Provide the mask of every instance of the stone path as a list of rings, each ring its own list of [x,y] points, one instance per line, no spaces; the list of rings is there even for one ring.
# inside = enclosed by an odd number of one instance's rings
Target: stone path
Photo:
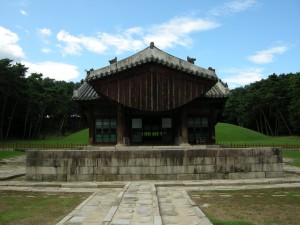
[[[7,180],[25,175],[25,156],[18,156],[20,157],[16,157],[9,159],[4,159],[0,160],[0,181],[5,180]]]
[[[85,225],[94,225],[98,224],[107,225],[160,225],[164,224],[201,225],[209,225],[211,224],[202,212],[190,198],[186,192],[169,189],[161,187],[157,191],[153,182],[128,182],[122,190],[114,189],[101,190],[94,193],[86,200],[60,222],[56,225],[76,225],[80,224]]]
[[[139,183],[135,182],[133,183],[129,183],[125,186],[124,191],[120,193],[119,197],[121,198],[116,201],[120,203],[112,208],[112,212],[104,222],[107,224],[116,225],[125,224],[129,225],[134,224],[148,225],[153,224],[157,225],[161,224],[159,215],[158,204],[154,185],[150,183]]]
[[[300,167],[284,166],[284,170],[289,172],[290,175],[283,178],[269,179],[227,180],[204,180],[182,181],[151,181],[129,182],[28,182],[21,178],[15,179],[11,178],[25,174],[25,167],[19,162],[23,159],[19,159],[10,164],[8,159],[5,163],[0,163],[0,190],[32,191],[43,192],[90,192],[91,194],[88,198],[62,219],[57,225],[176,225],[212,225],[205,215],[191,199],[186,191],[199,190],[229,190],[248,189],[269,188],[292,187],[300,187]]]
[[[202,212],[190,198],[186,191],[181,191],[174,188],[160,187],[158,190],[158,195],[160,210],[162,217],[162,224],[171,224],[192,225],[206,225],[211,224],[210,222]]]
[[[103,224],[100,222],[105,220],[114,202],[114,199],[116,199],[121,188],[107,188],[96,191],[77,207],[73,211],[56,225],[76,225],[80,224],[85,225],[90,225]]]

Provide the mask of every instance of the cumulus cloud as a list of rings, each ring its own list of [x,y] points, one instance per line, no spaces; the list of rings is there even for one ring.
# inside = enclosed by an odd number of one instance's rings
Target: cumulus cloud
[[[25,54],[23,51],[23,50],[17,43],[19,40],[19,38],[17,34],[1,26],[0,27],[0,58],[10,58],[18,61],[25,58]]]
[[[229,1],[224,3],[223,5],[216,7],[211,10],[210,10],[209,14],[213,16],[217,16],[230,15],[244,11],[256,5],[256,0],[232,0],[234,1]]]
[[[45,62],[34,63],[25,61],[22,61],[22,65],[23,64],[30,69],[28,69],[28,74],[35,73],[41,73],[45,76],[43,77],[48,77],[57,80],[61,80],[70,81],[70,80],[78,78],[80,74],[78,71],[78,67],[73,65],[64,63],[47,61]]]
[[[83,47],[92,52],[100,53],[104,53],[107,48],[101,41],[101,40],[94,37],[82,36],[77,37],[68,33],[67,31],[61,30],[57,35],[57,39],[62,42],[66,43],[65,44],[64,46],[60,46],[62,49],[63,55],[79,55],[81,52]]]
[[[252,62],[254,63],[261,64],[265,64],[269,63],[273,61],[275,55],[277,54],[281,54],[288,50],[288,47],[284,45],[280,45],[282,46],[277,46],[264,50],[256,52],[256,54],[254,55],[249,56],[247,59]]]
[[[163,49],[170,48],[177,45],[186,46],[190,45],[193,41],[190,35],[193,33],[213,29],[220,25],[215,22],[210,20],[206,20],[198,18],[186,17],[177,17],[164,23],[150,26],[145,28],[139,27],[133,27],[119,32],[115,34],[111,34],[104,32],[97,33],[97,37],[82,36],[82,35],[77,36],[69,34],[67,31],[62,30],[57,35],[57,39],[65,44],[60,46],[62,49],[63,55],[79,55],[83,49],[102,54],[108,49],[113,49],[117,55],[127,51],[133,51],[141,49],[143,46],[148,45],[151,41],[155,42],[157,46]]]
[[[43,37],[50,36],[52,33],[51,29],[47,28],[41,28],[43,29],[38,29],[37,31],[39,35],[39,36]]]
[[[257,81],[259,81],[264,78],[264,75],[262,74],[263,68],[243,68],[245,69],[237,68],[232,68],[230,69],[221,71],[222,75],[227,77],[223,79],[222,80],[227,83],[230,89],[232,89],[238,87],[244,86],[248,84],[253,83]]]
[[[130,28],[121,33],[115,34],[102,33],[98,33],[98,36],[102,43],[109,48],[113,48],[116,54],[120,54],[127,51],[131,51],[140,50],[144,45],[144,43],[142,39],[141,41],[141,36],[139,36],[143,34],[143,30],[144,29],[135,27],[136,28]]]
[[[186,46],[190,45],[192,43],[192,39],[190,36],[190,34],[207,30],[213,29],[219,26],[217,23],[209,20],[205,20],[200,18],[182,17],[177,17],[165,23],[152,26],[147,33],[143,38],[145,43],[149,43],[152,41],[156,42],[159,47],[163,49],[169,48],[173,47],[177,45]]]

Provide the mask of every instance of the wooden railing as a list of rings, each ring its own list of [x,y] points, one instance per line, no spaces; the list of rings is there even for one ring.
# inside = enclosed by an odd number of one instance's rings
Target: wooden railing
[[[217,143],[220,145],[233,148],[241,148],[258,147],[280,147],[286,149],[293,149],[297,148],[300,149],[300,144],[268,144],[264,144],[256,143],[258,144],[242,143],[237,144],[235,143]]]
[[[28,150],[26,149],[80,149],[85,146],[87,146],[87,143],[83,144],[74,144],[70,143],[66,144],[58,143],[10,143],[0,142],[0,149],[16,149],[14,150],[22,149]]]
[[[87,143],[81,144],[76,144],[70,143],[66,144],[58,143],[10,143],[0,142],[0,149],[12,149],[16,150],[21,149],[19,150],[36,149],[82,149],[83,147],[88,145]],[[240,148],[261,147],[280,147],[284,149],[300,149],[300,144],[255,144],[243,143],[245,144],[239,143],[240,144],[232,143],[217,143],[217,144],[225,147],[236,148]]]

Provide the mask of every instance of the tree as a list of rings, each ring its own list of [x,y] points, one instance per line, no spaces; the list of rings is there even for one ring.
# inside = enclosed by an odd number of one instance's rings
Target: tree
[[[13,137],[26,139],[41,138],[50,132],[63,133],[68,130],[73,130],[78,128],[77,122],[79,117],[79,112],[77,104],[71,100],[74,88],[78,87],[79,83],[68,82],[64,81],[57,81],[53,79],[43,77],[43,74],[37,73],[33,73],[26,77],[27,68],[23,65],[19,63],[13,64],[13,61],[9,59],[0,59],[0,141]]]
[[[227,102],[224,114],[226,121],[235,124],[255,130],[268,135],[278,135],[287,134],[291,135],[300,131],[300,92],[299,94],[300,86],[300,73],[294,74],[283,74],[279,75],[273,74],[266,79],[253,83],[249,85],[231,90],[231,96]]]
[[[25,75],[27,68],[19,63],[12,65],[12,60],[8,59],[2,59],[0,62],[0,94],[1,98],[0,133],[0,141],[8,137],[11,126],[12,121],[15,115],[16,106],[19,102],[21,97],[24,90],[24,83]],[[4,137],[4,130],[6,127],[6,133]]]
[[[290,79],[289,88],[288,90],[291,96],[291,100],[288,106],[289,118],[293,127],[293,131],[298,134],[300,134],[300,73],[295,74],[297,75],[290,75]]]

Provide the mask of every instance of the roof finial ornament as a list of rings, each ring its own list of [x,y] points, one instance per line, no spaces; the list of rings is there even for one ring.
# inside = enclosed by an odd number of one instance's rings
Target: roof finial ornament
[[[150,42],[150,49],[153,49],[154,47],[154,42]]]
[[[215,72],[215,69],[211,67],[208,67],[208,70]]]
[[[110,64],[116,63],[117,61],[117,57],[114,58],[110,60],[109,61]]]
[[[190,64],[191,62],[193,65],[196,60],[196,58],[192,58],[188,56],[187,55],[187,60]]]

